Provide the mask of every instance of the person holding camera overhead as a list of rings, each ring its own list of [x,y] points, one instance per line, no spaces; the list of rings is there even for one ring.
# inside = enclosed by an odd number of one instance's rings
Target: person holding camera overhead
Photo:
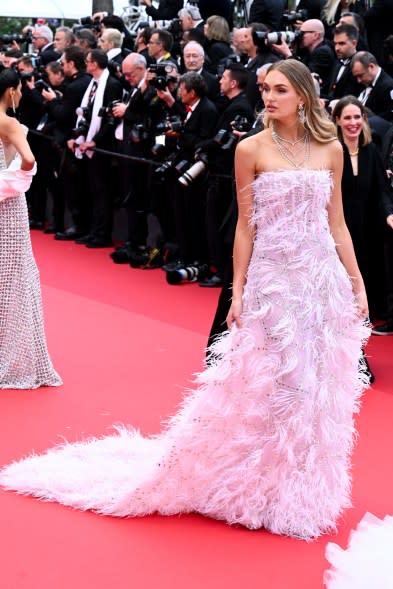
[[[146,13],[154,20],[171,20],[177,17],[178,13],[183,7],[183,0],[160,0],[157,8],[153,6],[152,0],[140,0],[139,4],[145,6]]]

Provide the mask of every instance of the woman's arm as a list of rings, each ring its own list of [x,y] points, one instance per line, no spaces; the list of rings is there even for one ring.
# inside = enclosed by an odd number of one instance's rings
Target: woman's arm
[[[35,163],[35,159],[33,154],[27,141],[25,132],[23,128],[17,120],[11,117],[5,117],[3,124],[3,134],[14,147],[21,157],[21,170],[25,171],[29,171],[33,169]]]
[[[253,188],[252,184],[255,178],[255,157],[256,149],[254,136],[240,142],[236,149],[235,158],[236,187],[237,191],[238,218],[235,235],[233,254],[233,261],[234,275],[232,293],[232,303],[227,318],[228,328],[235,321],[238,326],[241,327],[242,299],[243,291],[246,280],[246,275],[252,252],[254,236],[254,230],[250,225],[250,218],[253,208]]]
[[[331,200],[328,206],[328,213],[330,230],[335,242],[338,255],[348,274],[351,280],[353,290],[357,303],[361,317],[366,318],[368,315],[368,306],[364,283],[357,262],[355,255],[351,237],[345,222],[342,203],[341,186],[341,182],[343,166],[343,157],[342,148],[338,141],[330,144],[333,178],[333,187]]]

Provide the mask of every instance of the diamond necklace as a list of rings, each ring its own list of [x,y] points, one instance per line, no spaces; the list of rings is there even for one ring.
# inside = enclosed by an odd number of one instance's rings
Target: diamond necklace
[[[307,163],[310,157],[310,135],[307,130],[302,137],[294,142],[285,139],[281,137],[273,130],[272,133],[272,138],[275,143],[282,158],[286,160],[291,166],[297,169],[303,167],[305,163]],[[304,153],[303,158],[299,161],[295,161],[303,151]],[[300,147],[296,147],[300,145]]]

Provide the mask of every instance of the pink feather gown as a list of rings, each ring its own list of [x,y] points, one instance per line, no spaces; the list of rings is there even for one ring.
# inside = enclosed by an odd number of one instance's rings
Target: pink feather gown
[[[43,455],[34,455],[5,467],[0,474],[2,487],[81,509],[117,516],[141,516],[152,513],[171,514],[194,512],[253,529],[265,528],[275,533],[309,539],[334,530],[342,510],[350,506],[350,459],[355,436],[353,416],[366,381],[358,367],[360,351],[370,332],[358,315],[348,275],[339,259],[329,229],[326,209],[331,193],[331,176],[328,170],[299,169],[263,173],[255,179],[253,222],[257,230],[244,293],[243,328],[231,328],[215,344],[216,363],[200,373],[194,390],[186,395],[181,407],[158,435],[146,438],[137,431],[120,427],[114,435],[55,447]]]

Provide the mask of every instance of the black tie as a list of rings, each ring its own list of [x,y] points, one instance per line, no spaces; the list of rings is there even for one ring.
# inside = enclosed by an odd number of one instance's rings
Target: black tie
[[[95,79],[94,81],[91,88],[88,100],[88,105],[90,106],[94,101],[95,96],[98,84],[98,83]]]

